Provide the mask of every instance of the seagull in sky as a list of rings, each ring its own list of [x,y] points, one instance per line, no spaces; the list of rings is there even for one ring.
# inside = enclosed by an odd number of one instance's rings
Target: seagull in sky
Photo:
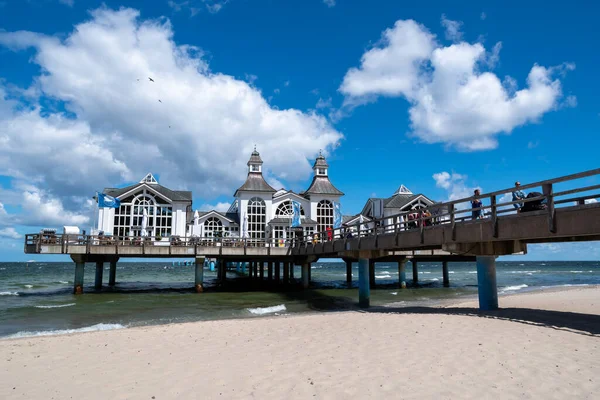
[[[149,81],[154,82],[154,80],[150,77],[148,77]]]
[[[159,99],[158,98],[158,102],[162,103],[163,102]]]

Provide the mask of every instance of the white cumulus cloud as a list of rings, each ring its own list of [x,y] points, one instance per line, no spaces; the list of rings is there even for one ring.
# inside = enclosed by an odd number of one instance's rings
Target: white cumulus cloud
[[[445,35],[446,39],[453,41],[459,41],[462,39],[463,33],[461,32],[461,28],[463,24],[461,21],[457,21],[451,20],[446,18],[445,14],[442,14],[441,19],[441,24],[445,30]]]
[[[497,134],[509,133],[519,126],[539,121],[544,114],[557,108],[562,97],[562,89],[559,77],[569,70],[574,69],[574,65],[567,63],[555,67],[533,66],[528,74],[525,88],[518,89],[516,80],[511,77],[500,78],[488,70],[497,64],[502,43],[497,43],[488,53],[481,43],[468,43],[463,41],[447,46],[440,45],[426,27],[411,20],[401,20],[383,32],[381,41],[373,48],[364,53],[359,67],[349,68],[339,89],[345,96],[345,107],[350,108],[371,101],[380,96],[404,97],[410,104],[409,113],[413,135],[427,143],[442,143],[465,151],[484,150],[497,147]],[[444,18],[449,34],[457,40],[461,37],[456,24]],[[574,97],[568,99],[566,104],[572,106],[576,104]]]
[[[19,239],[23,236],[17,232],[16,231],[13,227],[6,227],[8,228],[4,228],[0,229],[0,237],[3,237],[11,239]]]
[[[187,189],[213,197],[223,194],[231,195],[246,177],[246,163],[255,144],[265,163],[265,171],[275,178],[285,177],[286,182],[303,181],[311,174],[311,160],[319,150],[332,151],[343,136],[320,114],[292,109],[277,109],[270,106],[258,88],[240,79],[211,70],[200,48],[174,42],[172,27],[168,19],[142,20],[137,10],[126,8],[115,10],[104,7],[91,12],[91,18],[79,24],[65,38],[24,31],[0,33],[0,44],[14,50],[34,48],[33,60],[43,72],[26,92],[38,95],[24,100],[0,85],[0,173],[33,186],[36,190],[22,192],[31,210],[44,210],[32,215],[50,224],[55,213],[66,223],[83,223],[86,217],[70,212],[78,202],[72,198],[87,199],[97,190],[139,180],[148,172],[160,173],[161,183],[173,189]]]
[[[324,4],[325,4],[330,8],[335,6],[336,4],[336,0],[323,0]]]

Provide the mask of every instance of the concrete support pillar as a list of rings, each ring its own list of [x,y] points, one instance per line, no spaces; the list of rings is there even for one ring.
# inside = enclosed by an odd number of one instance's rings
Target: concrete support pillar
[[[236,272],[239,273],[240,273],[241,269],[241,264],[240,262],[236,262]]]
[[[293,281],[294,279],[294,275],[295,265],[292,261],[292,263],[289,263],[289,277],[290,281]]]
[[[95,289],[97,290],[101,289],[102,285],[103,275],[103,262],[96,262],[95,284]]]
[[[308,263],[308,276],[309,284],[312,280],[312,268],[311,263]]]
[[[412,266],[413,283],[412,281],[413,286],[418,286],[418,263],[415,259],[411,260]]]
[[[204,264],[205,258],[203,257],[197,257],[195,260],[195,289],[197,293],[199,293],[203,292],[203,284],[204,268]]]
[[[219,260],[218,265],[218,266],[220,273],[220,281],[223,285],[226,281],[227,265],[223,260]]]
[[[109,286],[114,286],[116,283],[116,271],[117,261],[110,261],[109,281]]]
[[[363,258],[359,258],[358,264],[359,274],[359,306],[365,308],[370,306],[370,295],[369,272],[369,259]]]
[[[289,282],[289,269],[290,263],[288,262],[284,262],[283,267],[283,282],[284,284],[288,284]]]
[[[480,310],[498,310],[498,299],[496,277],[495,256],[476,256],[477,271],[478,289],[479,304]]]
[[[403,258],[403,260],[398,261],[398,267],[399,285],[402,289],[406,288],[406,270],[405,272],[407,260]]]
[[[369,260],[369,278],[370,288],[374,288],[375,286],[375,261],[373,260]]]
[[[264,278],[264,261],[261,261],[259,264],[259,275],[261,282]]]
[[[274,266],[275,268],[275,279],[276,283],[279,283],[280,281],[280,263],[281,262],[277,261]]]
[[[309,283],[310,263],[302,263],[301,270],[302,284],[304,289],[306,289],[309,287]]]
[[[83,294],[84,275],[84,271],[85,263],[83,262],[75,262],[74,290],[73,288],[74,295],[75,294]]]
[[[346,279],[348,286],[351,286],[352,284],[352,261],[350,260],[345,260],[346,268]]]
[[[443,276],[443,286],[445,287],[449,287],[449,280],[448,265],[448,261],[444,261],[442,262]]]
[[[258,268],[259,266],[257,261],[255,261],[254,263],[253,261],[254,278],[257,279],[258,277]]]
[[[267,264],[267,277],[268,281],[272,281],[273,277],[273,262],[271,261],[270,260]]]

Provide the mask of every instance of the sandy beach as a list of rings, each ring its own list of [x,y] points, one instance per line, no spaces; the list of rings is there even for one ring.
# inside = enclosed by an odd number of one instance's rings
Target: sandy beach
[[[442,307],[374,308],[366,312],[346,312],[190,323],[56,336],[0,340],[0,399],[145,399],[284,398],[288,399],[393,398],[567,398],[590,399],[600,396],[600,286],[536,292],[502,297],[500,301],[502,310],[480,314],[473,302]]]

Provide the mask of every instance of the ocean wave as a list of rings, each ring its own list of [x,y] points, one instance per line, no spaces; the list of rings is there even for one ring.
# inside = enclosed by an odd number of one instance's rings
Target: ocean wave
[[[70,282],[66,281],[58,281],[58,283],[63,284],[67,284]]]
[[[572,273],[582,273],[585,271],[579,270],[572,270],[568,272]]]
[[[454,272],[456,271],[450,271],[447,273],[452,274],[456,273]]]
[[[24,287],[29,289],[33,288],[33,285],[29,284],[25,284],[27,285],[24,285]]]
[[[251,313],[257,315],[263,315],[265,314],[286,311],[286,306],[283,304],[275,306],[258,308],[248,308],[247,310]]]
[[[527,274],[529,275],[533,273],[538,273],[543,272],[540,270],[518,270],[514,271],[508,271],[508,273],[515,274]]]
[[[392,292],[389,294],[396,295],[399,293],[397,292]]]
[[[48,309],[55,308],[59,308],[73,306],[76,304],[74,303],[67,303],[69,304],[55,305],[43,305],[35,306],[35,308]]]
[[[17,292],[0,292],[0,296],[11,296],[9,295],[15,296],[19,296],[19,293]]]
[[[478,272],[476,271],[470,271],[467,273],[471,274],[475,274]]]
[[[527,288],[529,286],[525,284],[520,284],[522,285],[511,286],[507,286],[509,287],[502,288],[502,291],[514,291],[519,290],[523,288]]]
[[[375,275],[375,278],[379,279],[383,279],[392,278],[392,276],[388,274],[386,275]]]
[[[98,331],[105,331],[109,330],[122,329],[127,328],[120,324],[110,324],[100,323],[91,326],[75,329],[56,330],[44,331],[22,331],[12,335],[5,337],[10,339],[15,338],[46,336],[62,335],[67,334]]]
[[[437,278],[431,278],[433,279],[428,279],[428,281],[439,281],[439,279]]]

